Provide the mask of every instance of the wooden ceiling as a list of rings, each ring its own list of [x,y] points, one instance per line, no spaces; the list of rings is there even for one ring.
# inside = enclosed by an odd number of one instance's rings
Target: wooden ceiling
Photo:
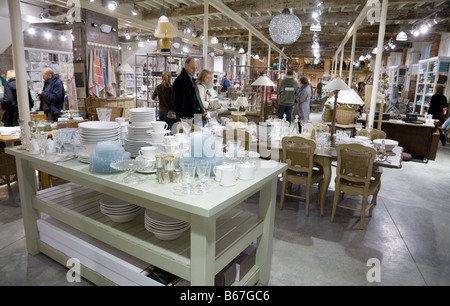
[[[204,0],[116,0],[119,4],[117,12],[109,13],[118,17],[119,21],[119,40],[125,42],[124,32],[128,31],[133,35],[139,33],[145,35],[152,33],[156,23],[161,14],[161,9],[165,9],[169,19],[177,28],[179,37],[200,47],[202,41],[198,38],[192,38],[190,34],[183,33],[183,29],[187,26],[202,33],[204,18]],[[396,37],[402,28],[408,35],[408,42],[396,42],[397,47],[395,51],[411,47],[412,43],[418,41],[431,41],[435,35],[450,32],[450,0],[389,0],[386,27],[385,41]],[[311,15],[317,4],[317,0],[222,0],[228,7],[271,41],[269,30],[269,25],[272,18],[282,12],[284,8],[289,8],[302,21],[302,32],[298,40],[292,45],[275,45],[284,51],[287,56],[294,57],[314,57],[311,46],[314,33],[310,31],[310,27],[314,20]],[[321,52],[321,58],[329,58],[333,57],[339,45],[364,6],[369,1],[365,0],[323,0],[323,10],[320,20],[322,30],[318,33]],[[234,17],[223,13],[210,4],[209,9],[208,21],[209,37],[215,32],[221,44],[224,40],[237,47],[235,54],[241,45],[247,50],[249,31],[237,22]],[[367,19],[358,27],[357,36],[356,51],[357,55],[370,52],[377,45],[379,23],[370,24]],[[440,22],[432,27],[429,32],[413,38],[410,32],[411,27],[436,12]],[[267,55],[269,46],[252,34],[252,54]],[[105,0],[96,0],[92,3],[88,0],[81,0],[82,7],[108,13],[104,6]],[[346,46],[345,57],[350,57],[351,38]],[[131,16],[131,10],[135,4],[140,12],[137,16]],[[52,0],[46,2],[65,3],[65,0]],[[433,19],[434,15],[429,18]]]

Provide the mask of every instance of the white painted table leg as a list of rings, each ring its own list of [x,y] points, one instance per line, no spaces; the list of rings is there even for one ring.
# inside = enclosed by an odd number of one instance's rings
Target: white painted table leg
[[[213,286],[215,277],[215,257],[216,223],[216,218],[205,218],[193,215],[191,219],[191,286],[200,285],[206,285]]]
[[[264,284],[268,284],[270,277],[273,244],[274,222],[276,201],[277,183],[278,178],[274,178],[263,187],[260,192],[259,205],[259,217],[263,219],[263,234],[258,240],[256,254],[256,265],[260,267],[260,272],[259,283]]]
[[[20,195],[21,206],[27,247],[28,253],[34,255],[39,253],[38,247],[39,235],[36,220],[39,218],[39,214],[32,206],[32,198],[36,193],[36,179],[35,170],[30,167],[28,161],[16,157],[16,163]]]

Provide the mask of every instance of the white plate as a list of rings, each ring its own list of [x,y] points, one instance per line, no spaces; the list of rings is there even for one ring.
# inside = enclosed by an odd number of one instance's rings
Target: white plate
[[[79,123],[78,126],[79,128],[89,130],[105,130],[116,129],[120,128],[119,124],[115,122],[101,121],[87,121],[85,122]]]
[[[185,222],[183,221],[157,212],[147,209],[146,208],[145,215],[151,219],[152,219],[161,223],[168,223],[170,224],[180,222]]]
[[[145,174],[149,174],[156,173],[157,169],[156,171],[156,168],[155,168],[151,170],[142,169],[144,170],[137,170],[136,172],[142,173]]]

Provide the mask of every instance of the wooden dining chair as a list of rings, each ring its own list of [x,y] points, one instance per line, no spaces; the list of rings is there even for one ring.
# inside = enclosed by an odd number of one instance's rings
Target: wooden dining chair
[[[284,202],[286,196],[304,200],[306,201],[305,216],[309,215],[310,192],[312,184],[319,184],[319,191],[321,188],[321,184],[323,181],[323,171],[314,166],[314,154],[316,146],[315,142],[312,140],[296,136],[291,137],[284,137],[282,140],[282,162],[288,164],[288,169],[283,174],[283,179],[280,204],[280,210],[282,210]],[[304,197],[292,193],[291,186],[289,186],[289,190],[287,190],[288,184],[292,184],[301,185],[306,185],[306,196]],[[320,210],[322,217],[323,211],[322,206]]]
[[[372,210],[376,202],[379,189],[380,180],[373,177],[373,166],[376,155],[375,149],[359,144],[344,144],[338,145],[336,149],[338,161],[337,165],[334,196],[332,212],[330,221],[333,222],[337,207],[360,212],[361,218],[360,225],[360,229],[364,229],[364,220],[367,209],[370,217],[372,214]],[[340,192],[354,196],[362,196],[362,203],[360,208],[353,207],[339,204]],[[372,195],[371,203],[367,207],[367,200],[370,195]]]
[[[100,106],[99,102],[97,97],[93,96],[90,96],[86,98],[85,102],[87,119],[91,121],[97,121],[99,120],[97,114],[96,108]]]
[[[243,146],[245,151],[249,151],[250,149],[250,144],[252,137],[250,133],[248,131],[239,129],[227,129],[223,130],[223,141],[224,147],[223,152],[226,152],[226,148],[225,146],[229,140],[240,140],[241,142],[241,146]]]

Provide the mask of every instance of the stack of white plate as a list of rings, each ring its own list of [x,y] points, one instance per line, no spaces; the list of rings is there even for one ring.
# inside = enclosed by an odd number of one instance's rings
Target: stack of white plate
[[[143,108],[138,108],[130,109],[129,118],[130,116],[130,121],[133,125],[137,123],[149,123],[153,121],[156,121],[156,110],[157,109],[153,108],[141,107]]]
[[[145,211],[145,221],[144,225],[146,229],[154,234],[158,239],[163,240],[172,240],[176,239],[181,236],[183,232],[189,229],[190,225],[188,222],[182,221],[147,209]]]
[[[95,150],[96,146],[98,142],[107,141],[111,140],[114,141],[118,141],[120,136],[120,125],[115,122],[103,121],[86,121],[88,122],[83,122],[78,125],[78,129],[80,142],[87,150],[91,155]]]
[[[111,219],[112,221],[120,223],[128,222],[134,219],[138,215],[142,212],[142,208],[139,206],[107,195],[103,195],[101,199],[99,200],[100,204],[100,211]]]
[[[90,156],[89,152],[85,151],[79,151],[77,157],[80,162],[81,162],[89,164],[90,162]]]
[[[147,131],[151,131],[153,129],[150,127],[142,127],[130,126],[129,125],[126,139],[134,141],[146,141],[150,142],[151,140],[151,134],[147,133]]]
[[[148,141],[139,141],[131,140],[126,138],[125,140],[124,138],[124,147],[125,151],[130,153],[132,158],[139,156],[139,151],[141,147],[146,146],[148,145]]]

